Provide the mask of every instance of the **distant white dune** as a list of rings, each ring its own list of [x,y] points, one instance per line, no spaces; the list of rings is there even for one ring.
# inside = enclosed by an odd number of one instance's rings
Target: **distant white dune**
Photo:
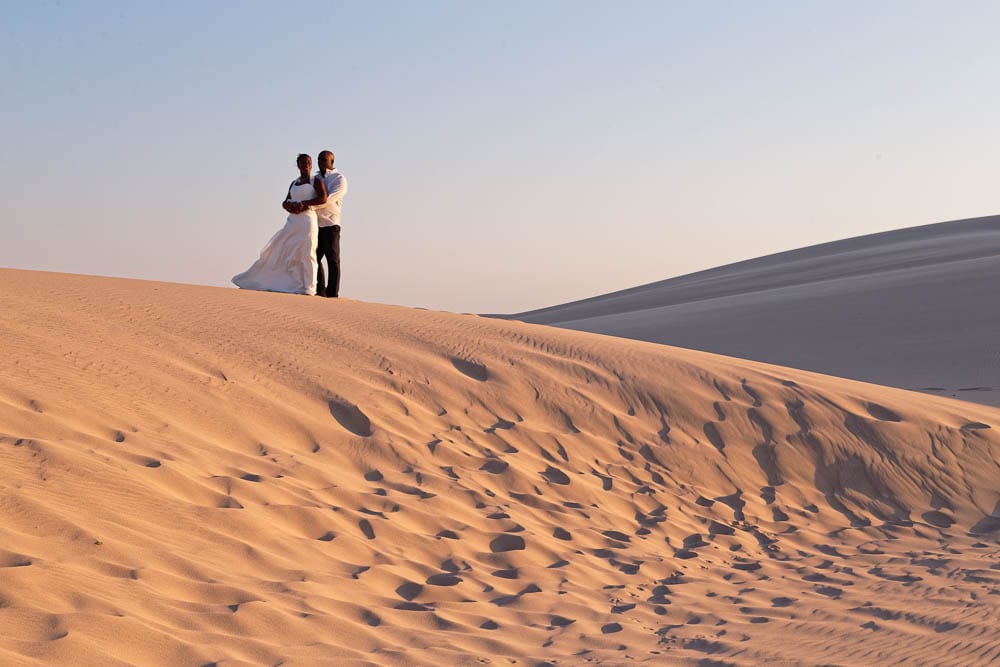
[[[923,226],[858,237],[771,255],[588,299],[510,316],[525,321],[691,348],[1000,406],[1000,215]]]

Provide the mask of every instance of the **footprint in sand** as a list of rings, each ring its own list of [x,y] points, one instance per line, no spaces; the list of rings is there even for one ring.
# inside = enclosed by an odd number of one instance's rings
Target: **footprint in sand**
[[[507,579],[515,580],[519,578],[519,572],[517,568],[510,568],[506,569],[496,570],[491,572],[491,576]]]
[[[980,520],[969,529],[969,534],[976,536],[1000,531],[1000,517],[992,516],[993,515],[984,517]],[[994,508],[994,512],[998,511]]]
[[[654,604],[661,605],[667,605],[671,604],[671,600],[667,596],[671,594],[671,591],[668,586],[662,584],[655,586],[651,592],[651,596],[647,601]]]
[[[496,459],[491,459],[482,465],[479,469],[492,474],[501,474],[509,468],[509,464],[507,462]]]
[[[525,550],[525,540],[520,536],[508,534],[504,534],[497,537],[490,542],[490,551],[494,553],[499,553],[517,550]]]
[[[463,569],[451,558],[446,558],[440,565],[440,569],[441,569],[447,572],[456,573]],[[469,570],[472,568],[465,561],[461,561],[465,570]]]
[[[733,512],[735,521],[743,521],[745,517],[742,510],[746,503],[741,498],[742,494],[741,490],[727,496],[716,497],[715,500],[724,504],[730,508]]]
[[[619,542],[623,542],[627,543],[630,542],[630,536],[626,535],[626,534],[616,530],[606,530],[601,532],[605,537]]]
[[[0,555],[0,568],[13,568],[30,566],[34,563],[31,559],[24,555],[12,552],[2,552]]]
[[[491,603],[502,607],[507,606],[515,602],[525,595],[529,594],[542,592],[540,588],[535,584],[530,584],[515,595],[503,595],[490,600]]]
[[[395,589],[395,593],[400,597],[408,601],[414,600],[423,590],[423,585],[410,581],[406,581]]]
[[[954,523],[954,519],[940,511],[935,510],[922,513],[922,518],[928,523],[939,528],[948,528]]]
[[[718,521],[712,521],[708,526],[708,535],[732,535],[736,533],[736,529],[723,523],[719,523]]]
[[[703,432],[710,442],[719,452],[723,452],[725,448],[725,444],[717,427],[714,422],[706,422],[703,427]]]
[[[496,422],[488,428],[483,431],[489,433],[493,433],[497,430],[508,430],[513,429],[517,423],[507,420],[498,417]]]
[[[683,540],[683,545],[685,549],[693,549],[701,547],[708,546],[708,544],[700,533],[696,533],[686,536]]]
[[[743,571],[750,572],[758,570],[763,566],[758,562],[738,562],[732,564],[732,568]]]
[[[962,431],[977,430],[984,430],[992,428],[985,423],[979,422],[969,422],[960,427]]]
[[[539,474],[551,483],[559,485],[568,485],[570,481],[569,477],[562,471],[552,466],[548,466],[545,471],[540,472]]]
[[[456,357],[452,357],[450,360],[453,366],[460,372],[473,379],[481,382],[485,382],[489,376],[486,366],[477,362],[467,360]]]
[[[897,422],[901,422],[902,418],[897,414],[891,410],[885,407],[875,403],[867,403],[865,407],[869,414],[874,418],[881,421]]]
[[[746,394],[750,397],[752,401],[753,407],[761,407],[762,402],[759,396],[749,385],[746,379],[742,379],[741,385]]]
[[[372,435],[371,423],[369,419],[357,406],[343,401],[335,400],[330,400],[328,405],[330,413],[341,426],[350,432],[361,437],[368,437]]]
[[[603,475],[593,470],[592,469],[591,473],[600,479],[602,483],[602,487],[604,491],[608,491],[612,490],[613,486],[613,480],[610,476]]]

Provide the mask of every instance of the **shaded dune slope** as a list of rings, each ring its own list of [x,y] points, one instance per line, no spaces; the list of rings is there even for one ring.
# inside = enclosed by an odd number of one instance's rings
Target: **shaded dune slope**
[[[997,598],[1000,569],[997,443],[1000,412],[993,408],[691,351],[519,323],[370,304],[157,283],[3,270],[0,274],[0,466],[0,661],[16,664],[320,664],[630,663],[748,664],[775,661],[869,665],[897,660],[963,664],[1000,659]]]
[[[1000,215],[903,229],[832,242],[758,258],[592,298],[511,316],[520,320],[698,349],[1000,406],[1000,353],[995,342],[1000,320],[995,304],[1000,278]]]

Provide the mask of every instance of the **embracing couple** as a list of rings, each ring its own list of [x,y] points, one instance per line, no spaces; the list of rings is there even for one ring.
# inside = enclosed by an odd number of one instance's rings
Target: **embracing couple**
[[[289,214],[285,226],[273,236],[261,252],[258,260],[246,271],[233,277],[232,282],[241,288],[246,289],[335,297],[339,295],[340,271],[340,222],[342,201],[347,189],[346,179],[334,166],[334,154],[327,149],[317,155],[318,173],[312,175],[312,158],[306,154],[300,154],[296,160],[300,176],[291,183],[282,206]],[[325,256],[329,269],[329,281],[325,280],[322,260]]]

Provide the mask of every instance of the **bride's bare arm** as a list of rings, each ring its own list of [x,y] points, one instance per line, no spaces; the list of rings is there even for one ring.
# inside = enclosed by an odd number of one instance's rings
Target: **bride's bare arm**
[[[287,193],[286,197],[282,204],[282,208],[286,211],[290,213],[298,213],[302,211],[302,207],[300,203],[291,201],[291,187],[290,185]]]

